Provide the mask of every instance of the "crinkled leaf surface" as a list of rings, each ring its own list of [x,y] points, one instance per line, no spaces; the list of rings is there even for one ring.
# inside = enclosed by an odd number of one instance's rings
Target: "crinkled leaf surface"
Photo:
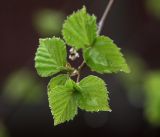
[[[63,37],[68,45],[69,45],[78,49],[86,47],[90,47],[93,43],[97,35],[97,27],[96,22],[96,18],[93,14],[92,16],[88,14],[85,7],[81,8],[83,9],[77,11],[67,18],[63,26],[63,30],[62,31]]]
[[[121,52],[120,53],[120,48],[117,47],[110,38],[104,36],[100,36],[98,37],[97,37],[95,42],[92,47],[85,49],[83,55],[87,65],[94,71],[101,73],[109,73],[121,71],[125,72],[129,72],[129,70],[128,65],[127,65],[125,60]]]
[[[50,92],[48,92],[49,102],[49,103],[51,110],[52,114],[54,117],[54,125],[59,125],[57,124],[64,123],[66,121],[72,120],[77,113],[77,97],[76,93],[73,89],[69,83],[71,81],[67,82],[68,80],[65,82],[68,84],[62,85],[56,86],[56,87],[50,90]]]
[[[92,75],[89,76],[81,80],[79,84],[80,90],[79,99],[78,104],[80,108],[85,110],[88,111],[111,111],[111,110],[108,103],[108,98],[109,100],[108,94],[107,87],[106,89],[105,83],[102,79]]]
[[[35,60],[35,66],[37,71],[40,76],[45,77],[50,76],[63,70],[65,70],[66,60],[67,55],[66,51],[66,47],[64,42],[58,38],[53,37],[53,38],[40,39],[40,44],[37,50]]]
[[[70,77],[66,74],[63,74],[59,75],[51,79],[48,85],[48,92],[52,91],[50,90],[53,89],[57,86],[62,85],[62,86],[65,85],[66,82],[69,78]]]

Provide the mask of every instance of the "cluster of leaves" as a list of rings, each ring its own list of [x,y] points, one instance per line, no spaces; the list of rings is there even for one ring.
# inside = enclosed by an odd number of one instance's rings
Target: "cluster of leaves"
[[[98,29],[96,21],[96,16],[88,14],[84,6],[82,9],[75,12],[67,18],[63,25],[62,33],[65,43],[62,39],[54,37],[52,38],[40,39],[38,48],[36,53],[35,62],[35,66],[39,75],[43,77],[51,76],[60,72],[65,72],[65,74],[61,74],[51,79],[48,86],[48,91],[49,103],[52,113],[54,117],[54,125],[56,125],[72,119],[77,113],[78,108],[88,111],[94,112],[101,111],[111,111],[108,101],[108,92],[104,81],[100,78],[96,76],[90,75],[83,79],[79,82],[74,82],[71,78],[71,74],[74,72],[75,68],[72,68],[67,59],[66,44],[72,47],[77,50],[77,51],[81,49],[83,53],[83,57],[86,64],[90,67],[92,71],[95,71],[99,73],[109,73],[121,71],[125,72],[129,72],[129,69],[123,56],[119,49],[113,41],[109,38],[105,36],[101,36],[97,33]]]

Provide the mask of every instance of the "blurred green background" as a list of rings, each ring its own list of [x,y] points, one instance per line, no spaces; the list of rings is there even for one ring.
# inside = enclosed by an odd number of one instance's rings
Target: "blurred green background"
[[[160,0],[125,0],[115,1],[110,13],[104,25],[104,29],[102,30],[102,34],[111,37],[117,45],[121,48],[130,67],[132,73],[128,74],[119,73],[119,74],[100,75],[107,83],[110,94],[110,103],[112,110],[111,114],[107,112],[91,113],[80,111],[78,115],[73,121],[64,124],[57,127],[53,127],[53,119],[48,105],[47,92],[47,84],[49,80],[38,76],[34,67],[34,58],[39,38],[56,36],[61,37],[61,31],[63,22],[69,14],[85,5],[90,13],[94,13],[97,17],[98,22],[103,12],[108,1],[106,0],[81,0],[77,1],[71,0],[29,0],[27,1],[13,0],[11,1],[2,1],[0,5],[0,23],[1,31],[0,35],[1,43],[1,49],[0,60],[1,64],[0,79],[0,137],[28,137],[37,136],[41,137],[62,136],[91,136],[96,137],[103,136],[144,137],[160,137],[160,43],[159,39],[160,35]],[[89,74],[97,74],[92,72],[86,67],[82,75],[83,77]],[[81,58],[73,65],[78,66],[82,59]]]

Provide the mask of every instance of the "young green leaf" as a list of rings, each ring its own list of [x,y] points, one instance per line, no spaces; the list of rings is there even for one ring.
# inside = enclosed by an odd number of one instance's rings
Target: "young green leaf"
[[[128,73],[129,71],[128,65],[127,65],[125,60],[120,50],[113,42],[110,38],[104,36],[100,36],[98,37],[97,37],[95,42],[92,47],[85,49],[83,54],[86,64],[94,71],[96,71],[100,73],[109,73],[121,71]]]
[[[111,111],[110,106],[109,108],[108,100],[109,100],[107,88],[106,89],[105,82],[103,80],[95,76],[91,75],[87,77],[80,81],[79,86],[81,90],[80,91],[79,98],[78,104],[80,108],[85,110],[88,111]]]
[[[49,105],[51,109],[52,114],[54,117],[54,125],[59,125],[57,124],[64,123],[66,121],[72,120],[77,113],[77,98],[76,94],[73,89],[73,88],[68,87],[60,85],[61,86],[56,86],[55,88],[50,90],[50,92],[48,92],[49,101]]]
[[[43,77],[45,77],[50,76],[59,72],[66,69],[65,67],[66,65],[66,58],[67,56],[65,43],[61,40],[58,38],[54,37],[52,38],[40,39],[40,44],[37,50],[35,60],[35,68],[36,68],[39,75]]]
[[[96,18],[93,14],[92,16],[88,14],[85,7],[84,7],[80,10],[79,10],[68,17],[63,26],[63,30],[62,31],[63,37],[68,45],[69,45],[77,49],[83,48],[86,47],[90,47],[93,43],[97,35],[97,27],[96,22]]]
[[[61,86],[65,85],[66,82],[69,78],[70,77],[66,74],[62,74],[60,75],[59,75],[51,79],[48,85],[48,92],[49,92],[55,88],[56,86],[63,85]]]

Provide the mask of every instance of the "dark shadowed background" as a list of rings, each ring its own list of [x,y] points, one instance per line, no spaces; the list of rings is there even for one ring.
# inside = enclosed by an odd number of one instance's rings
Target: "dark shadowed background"
[[[115,0],[114,4],[104,25],[102,34],[111,37],[114,41],[122,50],[132,71],[132,74],[122,74],[98,75],[106,81],[110,94],[110,105],[113,112],[108,112],[88,113],[81,110],[73,121],[53,127],[53,119],[48,105],[47,92],[47,84],[50,79],[38,77],[34,65],[34,58],[38,43],[39,37],[52,37],[53,35],[60,36],[62,23],[66,16],[85,5],[90,13],[94,13],[97,17],[98,22],[103,13],[108,0],[1,0],[0,5],[0,81],[0,137],[48,137],[73,136],[112,137],[120,136],[127,137],[160,137],[160,50],[160,0]],[[93,73],[88,68],[84,68],[83,76]],[[82,62],[82,58],[74,64],[75,66]],[[152,93],[155,93],[152,98]]]

